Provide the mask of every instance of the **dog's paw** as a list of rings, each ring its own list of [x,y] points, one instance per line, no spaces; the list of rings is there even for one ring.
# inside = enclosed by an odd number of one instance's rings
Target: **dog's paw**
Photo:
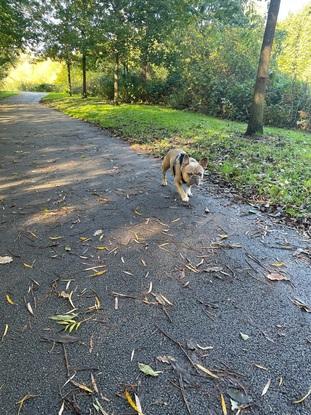
[[[167,186],[168,182],[167,184],[167,181],[162,181],[161,186]]]
[[[184,196],[186,197],[182,198],[182,202],[189,202],[189,197],[188,196]]]

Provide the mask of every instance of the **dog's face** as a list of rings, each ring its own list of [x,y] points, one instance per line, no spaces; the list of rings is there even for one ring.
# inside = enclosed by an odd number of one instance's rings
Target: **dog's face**
[[[183,178],[187,184],[189,186],[196,185],[200,185],[202,181],[204,172],[207,166],[207,159],[205,158],[199,161],[199,162],[193,158],[188,157],[190,156],[185,155],[182,163],[181,168]]]

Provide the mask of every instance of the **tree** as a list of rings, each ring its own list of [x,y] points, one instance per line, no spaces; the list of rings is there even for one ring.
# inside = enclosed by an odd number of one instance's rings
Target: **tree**
[[[257,134],[263,134],[263,120],[265,97],[266,87],[268,79],[268,73],[272,47],[275,31],[280,4],[281,0],[271,0],[269,7],[267,20],[260,55],[255,86],[250,112],[249,121],[246,133],[246,136],[251,136]]]
[[[67,71],[68,92],[71,97],[72,93],[71,69],[74,58],[74,54],[77,48],[77,35],[75,31],[73,15],[71,8],[71,3],[58,0],[50,0],[50,2],[44,2],[42,5],[42,12],[45,17],[42,27],[43,31],[42,38],[44,48],[41,54],[52,59],[65,62]]]
[[[25,31],[28,25],[28,22],[22,9],[28,5],[24,0],[19,2],[8,0],[0,0],[0,79],[5,76],[7,65],[12,64],[22,49],[24,45]]]

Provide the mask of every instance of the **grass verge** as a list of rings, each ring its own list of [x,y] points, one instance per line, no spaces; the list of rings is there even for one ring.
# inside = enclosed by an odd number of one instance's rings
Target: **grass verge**
[[[114,106],[101,101],[97,98],[82,99],[77,96],[69,98],[64,94],[52,93],[44,97],[43,101],[55,108],[73,117],[95,123],[112,131],[140,149],[161,157],[170,147],[181,147],[195,158],[208,157],[209,161],[208,170],[219,175],[228,182],[232,183],[244,196],[251,197],[260,203],[298,220],[309,221],[311,213],[311,134],[305,132],[266,127],[264,137],[251,139],[242,136],[247,127],[244,123],[233,122],[195,113],[157,106],[125,104]]]
[[[19,94],[17,93],[19,92],[9,91],[0,91],[0,100],[7,97],[15,95]]]

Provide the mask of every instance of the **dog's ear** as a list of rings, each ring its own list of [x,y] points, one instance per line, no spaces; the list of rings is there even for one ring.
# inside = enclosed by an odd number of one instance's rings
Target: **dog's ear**
[[[181,167],[184,167],[189,164],[189,156],[185,154],[184,154],[181,165]]]
[[[208,163],[208,159],[206,158],[204,158],[200,160],[199,163],[203,168],[204,169],[206,169]]]

